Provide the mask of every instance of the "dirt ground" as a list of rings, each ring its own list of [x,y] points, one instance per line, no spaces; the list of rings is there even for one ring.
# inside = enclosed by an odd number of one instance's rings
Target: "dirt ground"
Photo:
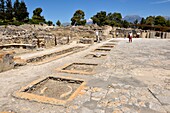
[[[111,39],[106,41],[88,46],[88,48],[79,52],[39,65],[33,64],[28,64],[24,66],[4,72],[0,73],[0,112],[30,113],[169,113],[170,111],[170,40],[162,39],[134,39],[132,43],[128,43],[128,39],[122,39]],[[20,99],[13,96],[14,92],[18,91],[18,90],[32,82],[40,78],[51,76],[58,76],[69,77],[73,78],[82,79],[87,83],[85,88],[81,90],[78,94],[74,99],[63,106],[48,104],[41,103],[29,100]],[[95,75],[87,75],[75,74],[60,72],[56,71],[56,69],[70,63],[74,63],[76,62],[93,63],[98,65],[95,70]],[[112,43],[116,44],[114,48],[111,48],[111,51],[104,53],[108,55],[104,58],[86,58],[85,55],[96,53],[94,50],[108,43]],[[42,54],[58,50],[59,49],[63,49],[73,46],[71,45],[64,45],[66,46],[46,50],[34,53],[25,54],[17,55],[26,59],[31,56]],[[53,90],[58,96],[60,95],[58,89]],[[50,83],[51,88],[54,84]],[[109,42],[110,40],[115,40],[111,42]],[[64,89],[67,90],[68,87]]]
[[[36,87],[32,90],[26,91],[29,93],[31,93],[37,95],[44,96],[52,98],[64,100],[68,99],[71,94],[81,85],[79,84],[73,83],[69,83],[66,81],[59,81],[50,79],[48,80],[43,82],[43,83],[36,85]],[[66,93],[69,92],[70,92],[70,94],[63,96],[61,95]]]

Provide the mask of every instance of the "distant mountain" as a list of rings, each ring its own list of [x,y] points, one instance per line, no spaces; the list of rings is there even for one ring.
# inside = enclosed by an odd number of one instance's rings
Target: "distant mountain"
[[[62,23],[62,26],[67,26],[72,25],[68,22],[64,22],[66,23]]]
[[[87,19],[86,22],[87,26],[88,25],[94,24],[93,23],[92,19]],[[62,23],[62,26],[70,26],[72,24],[68,22],[64,22],[66,23]]]
[[[124,17],[123,20],[125,20],[129,22],[133,22],[132,23],[136,20],[138,20],[138,22],[140,22],[142,18],[143,17],[141,17],[138,15],[128,15]]]
[[[170,20],[170,16],[165,16],[163,17],[167,20]]]
[[[87,25],[89,25],[93,24],[93,20],[91,19],[87,19],[86,22]]]

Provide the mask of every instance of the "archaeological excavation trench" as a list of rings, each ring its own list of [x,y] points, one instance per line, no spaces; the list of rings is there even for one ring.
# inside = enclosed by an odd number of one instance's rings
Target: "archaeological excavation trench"
[[[66,73],[77,74],[89,74],[93,75],[95,72],[95,70],[98,65],[99,64],[85,63],[72,63],[68,64],[63,66],[64,67],[57,68],[57,71]]]
[[[35,57],[27,59],[26,62],[29,63],[39,63],[39,64],[48,62],[62,57],[72,54],[81,50],[85,47],[83,46],[74,46],[76,47],[67,48],[69,49],[62,50],[48,54],[47,54],[40,56]]]
[[[97,54],[89,54],[84,57],[90,59],[96,58],[100,59],[98,58],[104,58],[108,55],[100,53],[95,53]]]
[[[117,40],[111,40],[108,42],[120,42]]]
[[[82,80],[68,78],[58,77],[53,77],[49,76],[51,77],[44,78],[40,80],[35,81],[30,84],[27,86],[14,93],[14,96],[18,98],[27,99],[31,101],[34,101],[46,103],[60,105],[66,104],[68,100],[69,101],[72,100],[79,92],[83,87],[85,84],[86,83]]]
[[[95,52],[108,52],[112,50],[109,48],[98,48],[93,51]]]
[[[88,72],[92,72],[95,66],[97,66],[97,64],[93,64],[83,63],[74,63],[62,69],[65,70],[78,70]]]
[[[100,47],[102,48],[114,48],[114,45],[104,45],[102,46]]]
[[[115,46],[117,44],[115,43],[108,42],[108,43],[103,44],[103,46]]]

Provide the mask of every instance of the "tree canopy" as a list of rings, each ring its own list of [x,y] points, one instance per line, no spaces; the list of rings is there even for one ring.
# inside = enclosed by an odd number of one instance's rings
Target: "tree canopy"
[[[27,7],[24,1],[23,0],[20,2],[19,0],[15,0],[13,5],[11,0],[0,0],[0,25],[11,24],[18,25],[28,22],[34,24],[39,24],[41,22],[48,23],[46,22],[45,21],[44,16],[41,16],[42,9],[41,8],[37,8],[33,11],[33,15],[32,19],[29,19],[29,14],[27,10]]]
[[[115,26],[119,26],[120,27],[122,22],[122,18],[121,14],[116,12],[114,13],[108,13],[108,14],[104,11],[100,11],[102,12],[99,12],[95,15],[92,17],[90,18],[92,19],[94,24],[96,24],[100,26],[106,25]]]
[[[122,23],[122,27],[127,28],[130,26],[130,23],[125,20],[123,20]]]
[[[49,20],[48,22],[47,20],[47,25],[50,26],[54,25],[53,24],[53,22]]]
[[[29,12],[28,14],[27,9],[25,2],[21,1],[21,3],[17,0],[16,1],[14,4],[14,9],[15,13],[14,14],[17,20],[19,21],[23,21],[27,19],[28,19]],[[16,8],[16,9],[15,10],[15,8]]]
[[[12,4],[11,0],[7,0],[6,3],[6,19],[8,20],[12,20],[13,18],[13,11]]]
[[[166,26],[166,19],[165,18],[161,16],[158,16],[155,18],[154,25]]]
[[[33,12],[33,16],[36,15],[37,16],[41,16],[42,10],[43,12],[42,8],[36,8]]]
[[[0,0],[0,20],[3,19],[1,20],[5,19],[5,1],[4,0]]]
[[[170,20],[167,20],[166,22],[166,26],[169,27],[170,27]]]
[[[44,16],[41,16],[42,10],[43,12],[42,8],[36,8],[33,12],[32,21],[33,23],[38,24],[42,22],[42,23],[46,23],[45,22]]]
[[[85,15],[85,14],[82,10],[77,10],[74,14],[72,18],[71,19],[71,25],[77,25],[75,26],[80,25],[85,25],[86,24],[86,20],[84,19]]]
[[[107,16],[105,11],[100,11],[102,12],[99,12],[95,15],[92,17],[90,18],[92,19],[94,24],[96,24],[100,26],[102,26],[106,24],[107,24]]]
[[[61,22],[58,20],[56,23],[57,26],[61,26]]]
[[[13,9],[15,18],[18,19],[20,18],[20,9],[19,11],[20,7],[20,3],[19,0],[17,0],[14,2],[14,6]]]
[[[0,24],[15,24],[19,25],[21,23],[26,21],[24,20],[28,20],[29,16],[28,18],[29,13],[28,13],[26,5],[24,1],[15,0],[13,5],[11,0],[0,0]]]
[[[145,24],[148,25],[154,25],[155,17],[154,16],[150,16],[146,18],[146,20]]]

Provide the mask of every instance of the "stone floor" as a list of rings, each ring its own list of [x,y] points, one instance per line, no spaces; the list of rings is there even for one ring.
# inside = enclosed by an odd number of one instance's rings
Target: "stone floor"
[[[29,113],[169,113],[170,111],[170,40],[152,39],[134,39],[133,43],[128,43],[128,39],[113,39],[119,41],[113,42],[117,45],[109,52],[107,54],[106,58],[90,59],[83,57],[89,54],[91,54],[93,50],[110,41],[95,44],[91,46],[85,50],[41,65],[35,65],[31,64],[1,73],[0,74],[0,112]],[[85,80],[87,84],[85,88],[79,92],[78,96],[72,101],[63,106],[61,106],[46,104],[25,100],[13,97],[12,95],[14,92],[27,85],[31,82],[40,78],[48,76],[50,75],[61,76],[77,78]],[[78,62],[95,63],[99,64],[96,70],[96,74],[92,75],[73,74],[57,72],[56,69],[64,65],[73,62]]]

